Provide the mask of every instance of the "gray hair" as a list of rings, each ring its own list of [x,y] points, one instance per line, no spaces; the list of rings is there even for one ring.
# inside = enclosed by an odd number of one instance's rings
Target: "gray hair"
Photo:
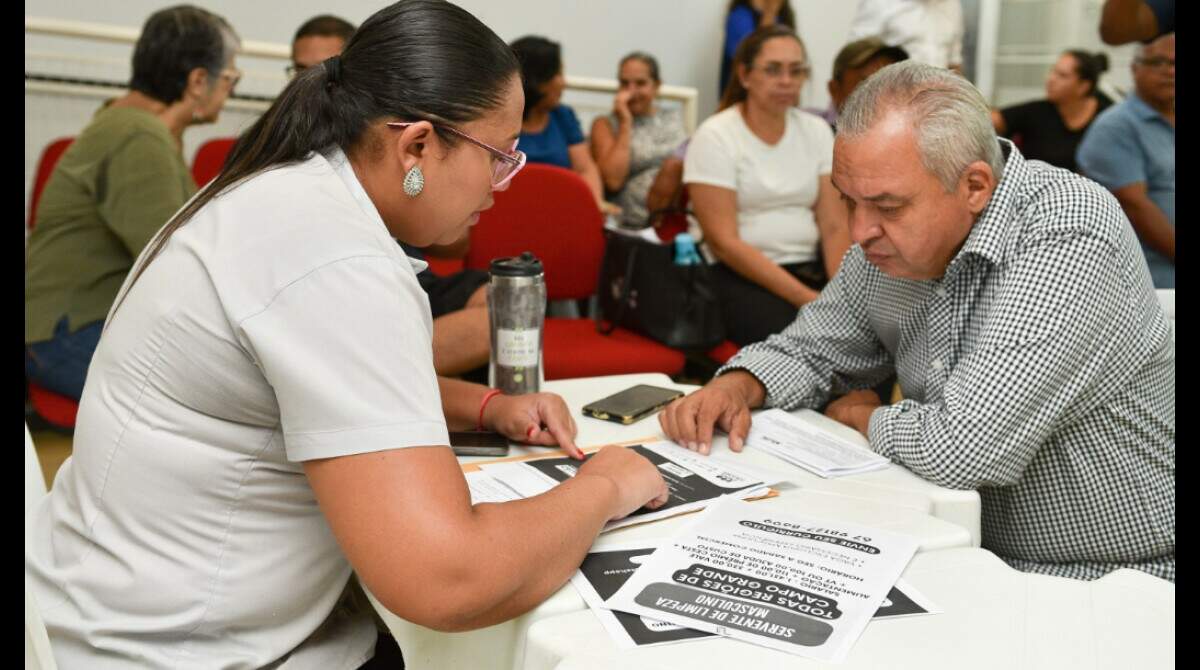
[[[990,108],[979,91],[963,77],[951,71],[912,61],[906,61],[886,66],[867,79],[851,94],[838,118],[837,131],[839,136],[851,138],[863,135],[890,111],[905,113],[911,121],[923,166],[937,177],[948,191],[954,190],[967,166],[976,161],[986,161],[998,181],[1003,171],[1003,157],[990,117]]]

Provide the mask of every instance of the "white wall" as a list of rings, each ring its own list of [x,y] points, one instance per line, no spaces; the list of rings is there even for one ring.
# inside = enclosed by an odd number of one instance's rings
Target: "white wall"
[[[618,58],[633,50],[646,50],[658,57],[664,82],[698,89],[700,120],[714,112],[718,98],[717,83],[727,0],[457,0],[508,42],[527,34],[542,34],[563,44],[566,72],[579,76],[614,78]],[[364,0],[293,0],[289,2],[247,2],[243,0],[190,0],[227,18],[244,40],[288,44],[298,25],[311,16],[331,11],[357,24],[385,5],[381,2]],[[792,0],[800,34],[808,45],[814,76],[802,92],[802,105],[822,108],[828,104],[826,85],[834,56],[845,41],[857,1]],[[92,78],[127,82],[131,46],[26,34],[26,72],[55,73],[56,69]],[[101,98],[26,93],[25,166],[26,216],[33,172],[42,148],[56,137],[77,134],[98,106]],[[123,0],[119,2],[86,2],[82,0],[25,0],[25,15],[139,28],[151,12],[178,3],[174,0]],[[238,93],[272,96],[285,84],[282,61],[243,58],[237,63],[246,73]],[[235,135],[252,122],[255,115],[226,108],[217,124],[189,129],[184,138],[184,156],[189,163],[199,145],[210,137]],[[610,103],[606,96],[568,91],[565,101],[576,106],[587,131],[591,117],[604,112]],[[67,53],[105,62],[87,65],[55,64],[30,55],[39,52]]]
[[[613,78],[618,57],[635,49],[649,51],[659,58],[665,82],[699,89],[701,117],[715,109],[723,17],[729,0],[458,0],[508,42],[525,34],[542,34],[563,44],[566,67],[570,74]],[[331,3],[326,0],[295,0],[287,3],[208,0],[197,3],[228,18],[244,39],[288,44],[297,26],[311,16],[331,10],[354,23],[361,23],[383,3],[355,0]],[[844,42],[857,3],[853,1],[793,0],[800,33],[808,44],[814,67],[814,81],[804,90],[804,106],[824,106],[829,101],[825,88],[834,55]],[[26,15],[137,26],[154,10],[176,3],[166,0],[124,0],[118,3],[100,3],[77,0],[25,0]]]

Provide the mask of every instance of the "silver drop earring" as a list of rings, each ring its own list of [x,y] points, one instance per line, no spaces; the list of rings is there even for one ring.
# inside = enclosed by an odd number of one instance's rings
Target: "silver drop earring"
[[[407,173],[403,181],[403,189],[407,196],[414,197],[418,196],[423,190],[425,181],[424,176],[419,166],[413,166]]]

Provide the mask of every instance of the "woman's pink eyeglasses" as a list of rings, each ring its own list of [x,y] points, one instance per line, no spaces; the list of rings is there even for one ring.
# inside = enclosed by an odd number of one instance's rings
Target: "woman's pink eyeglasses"
[[[453,133],[491,153],[496,160],[493,167],[492,186],[495,191],[505,188],[512,179],[526,165],[526,154],[516,149],[519,139],[515,140],[510,151],[505,152],[477,139],[466,133],[450,126],[434,124],[436,126]],[[415,124],[417,122],[389,122],[385,125],[391,128],[402,129]]]

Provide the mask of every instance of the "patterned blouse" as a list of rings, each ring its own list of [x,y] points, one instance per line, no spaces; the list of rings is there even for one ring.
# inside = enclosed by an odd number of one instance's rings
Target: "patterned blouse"
[[[663,161],[670,156],[687,137],[680,110],[660,108],[654,115],[634,116],[630,148],[630,169],[623,188],[610,199],[622,209],[622,218],[625,225],[633,227],[645,226],[649,213],[646,206],[646,198]],[[620,124],[614,113],[608,119],[614,134]]]

